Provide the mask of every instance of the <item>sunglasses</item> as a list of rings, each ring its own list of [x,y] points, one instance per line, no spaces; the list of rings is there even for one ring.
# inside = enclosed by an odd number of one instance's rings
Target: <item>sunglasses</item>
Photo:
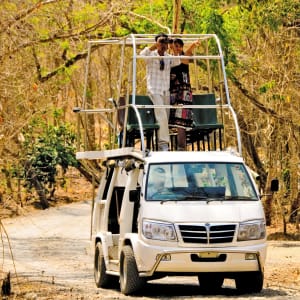
[[[160,61],[160,70],[163,71],[165,66],[164,60],[162,58]]]

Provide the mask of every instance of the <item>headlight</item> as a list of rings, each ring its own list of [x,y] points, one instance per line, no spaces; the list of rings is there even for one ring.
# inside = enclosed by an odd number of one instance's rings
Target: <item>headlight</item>
[[[251,221],[243,223],[240,223],[239,228],[237,240],[240,241],[252,240],[256,240],[265,238],[266,233],[266,229],[264,220],[258,220],[256,221]]]
[[[150,239],[166,241],[175,241],[177,240],[174,227],[172,224],[168,223],[161,223],[147,220],[143,220],[143,234],[146,238]]]

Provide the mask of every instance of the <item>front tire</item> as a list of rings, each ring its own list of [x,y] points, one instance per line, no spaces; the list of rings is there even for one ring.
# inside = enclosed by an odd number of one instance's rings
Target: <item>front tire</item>
[[[100,242],[97,242],[95,249],[94,264],[94,277],[96,285],[99,288],[108,288],[114,286],[117,281],[118,278],[114,276],[106,274],[106,269],[103,252],[102,245]]]
[[[236,287],[239,292],[244,293],[257,293],[261,292],[263,285],[263,273],[259,272],[251,272],[249,273],[241,273],[238,275],[240,276],[235,278]]]
[[[135,293],[143,287],[145,283],[145,279],[140,277],[138,271],[132,248],[129,246],[124,246],[121,253],[120,262],[120,289],[123,294],[128,295]]]

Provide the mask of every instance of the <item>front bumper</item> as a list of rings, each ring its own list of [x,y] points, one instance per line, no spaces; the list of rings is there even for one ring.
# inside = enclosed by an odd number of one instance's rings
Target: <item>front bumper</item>
[[[162,247],[150,245],[140,241],[135,246],[134,250],[137,264],[141,276],[151,276],[155,273],[180,273],[184,274],[188,273],[215,272],[247,272],[256,271],[263,272],[266,255],[266,244],[264,243],[239,247],[202,248],[186,248]]]

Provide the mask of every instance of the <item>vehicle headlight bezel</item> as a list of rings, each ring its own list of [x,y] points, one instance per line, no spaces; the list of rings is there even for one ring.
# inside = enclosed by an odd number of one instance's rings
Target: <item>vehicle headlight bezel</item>
[[[171,223],[157,221],[146,219],[144,219],[142,223],[142,235],[147,239],[164,241],[168,241],[175,242],[178,240],[177,237],[174,225]]]
[[[264,239],[266,236],[266,227],[265,220],[253,220],[251,221],[243,222],[239,224],[238,232],[237,237],[237,241],[244,241],[257,240]]]

